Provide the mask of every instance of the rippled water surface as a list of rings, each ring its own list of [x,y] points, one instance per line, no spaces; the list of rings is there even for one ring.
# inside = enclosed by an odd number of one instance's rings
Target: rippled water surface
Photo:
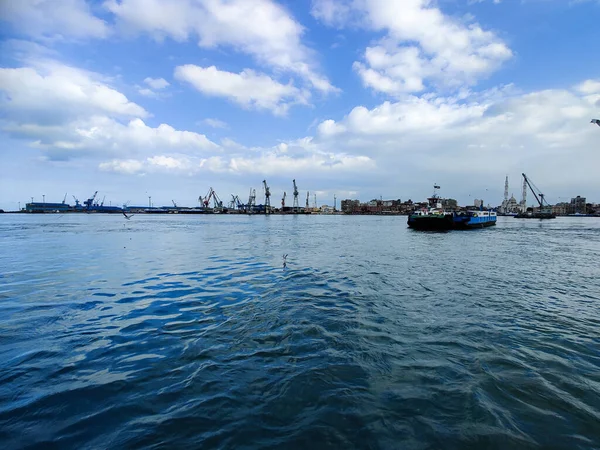
[[[421,233],[406,229],[406,217],[288,216],[134,216],[130,222],[118,215],[20,215],[0,214],[0,448],[87,449],[110,448],[353,448],[384,449],[407,448],[600,448],[600,219],[564,218],[544,222],[500,217],[497,228],[449,233]],[[288,268],[282,269],[282,254],[288,254]]]

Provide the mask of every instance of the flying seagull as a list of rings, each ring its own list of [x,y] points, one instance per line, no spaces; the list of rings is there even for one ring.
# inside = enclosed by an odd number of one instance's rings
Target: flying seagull
[[[591,123],[594,123],[598,125],[599,127],[600,125],[600,120],[598,119],[593,119],[592,118]]]
[[[127,215],[125,211],[123,211],[123,213],[124,217],[128,220],[130,220],[131,216],[132,218],[134,214]]]

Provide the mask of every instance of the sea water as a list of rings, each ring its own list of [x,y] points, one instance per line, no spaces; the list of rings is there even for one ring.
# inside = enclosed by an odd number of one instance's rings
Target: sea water
[[[600,219],[566,218],[544,221],[499,217],[497,227],[481,230],[426,233],[407,229],[405,216],[355,216],[135,215],[129,222],[121,215],[82,214],[52,215],[0,214],[0,449],[203,448],[341,448],[345,449],[450,448],[599,448],[600,439]]]

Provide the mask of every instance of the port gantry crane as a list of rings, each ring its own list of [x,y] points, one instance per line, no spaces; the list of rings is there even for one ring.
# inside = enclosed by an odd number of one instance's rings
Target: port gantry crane
[[[232,198],[232,199],[230,202],[230,209],[235,209],[240,210],[240,211],[244,209],[244,206],[237,195],[231,194]]]
[[[92,208],[93,204],[94,201],[97,195],[98,191],[95,191],[95,192],[92,197],[84,201],[84,204],[87,210],[89,210]]]
[[[297,213],[299,208],[298,199],[298,194],[299,194],[295,180],[294,178],[293,180],[293,185],[294,189],[293,194],[294,198],[293,203],[294,212]]]
[[[208,208],[209,205],[212,198],[213,204],[214,211],[215,210],[222,210],[223,208],[223,203],[216,193],[212,187],[210,187],[207,195],[203,200],[203,202],[204,208]]]
[[[271,207],[270,200],[270,191],[269,187],[266,182],[266,180],[263,180],[263,184],[265,192],[265,214],[269,214],[270,212]]]
[[[251,213],[254,212],[256,204],[256,190],[251,188],[250,187],[250,191],[249,198],[247,208],[247,213]]]
[[[284,190],[283,196],[281,201],[282,213],[285,207],[286,192]]]

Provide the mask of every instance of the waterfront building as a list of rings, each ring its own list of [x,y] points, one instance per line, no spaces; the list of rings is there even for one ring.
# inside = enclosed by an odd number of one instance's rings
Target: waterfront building
[[[552,213],[553,213],[558,216],[563,216],[568,214],[570,210],[570,204],[565,202],[561,202],[556,204],[552,206]]]
[[[578,196],[576,197],[571,199],[569,214],[586,214],[586,198],[584,197]]]

